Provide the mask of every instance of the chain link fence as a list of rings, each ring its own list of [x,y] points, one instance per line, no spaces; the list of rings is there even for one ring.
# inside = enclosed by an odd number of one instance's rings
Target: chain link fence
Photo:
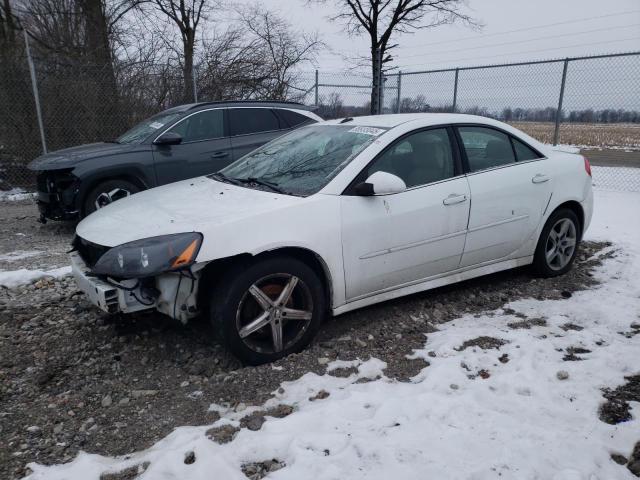
[[[640,51],[613,55],[387,74],[384,78],[382,93],[383,113],[434,112],[456,112],[489,116],[511,124],[543,142],[569,144],[585,149],[623,152],[627,157],[623,168],[600,167],[596,184],[618,185],[640,192],[640,178],[628,171],[640,170]],[[0,191],[18,187],[32,191],[35,179],[25,166],[44,151],[43,138],[48,152],[85,143],[114,139],[139,121],[161,110],[184,102],[183,74],[179,66],[167,64],[123,65],[107,68],[84,64],[70,64],[49,56],[45,58],[32,57],[38,96],[34,91],[26,50],[1,59],[0,78]],[[317,106],[317,113],[326,119],[369,114],[372,98],[370,74],[314,72],[302,72],[295,75],[287,83],[250,85],[225,81],[204,66],[196,70],[193,94],[200,101],[227,99],[287,99]],[[42,125],[40,129],[35,98],[40,102]]]

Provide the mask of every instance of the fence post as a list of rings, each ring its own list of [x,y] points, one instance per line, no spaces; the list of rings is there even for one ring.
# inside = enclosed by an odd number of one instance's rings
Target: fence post
[[[566,77],[568,66],[569,60],[567,57],[564,61],[560,92],[559,97],[557,109],[555,119],[555,124],[553,144],[557,146],[559,139],[559,130],[561,119],[564,93],[565,89]]]
[[[401,95],[401,89],[402,71],[398,71],[397,82],[397,94],[396,109],[396,113],[400,113]]]
[[[34,99],[39,130],[43,154],[47,154],[47,148],[40,102],[35,69],[30,49],[28,35],[26,28],[23,28],[24,39],[26,52],[30,74]]]
[[[194,103],[197,103],[198,101],[197,79],[197,67],[194,66],[192,72],[193,89]]]
[[[457,106],[457,98],[458,86],[459,68],[455,68],[454,86],[453,99],[452,108],[452,112],[455,113]]]
[[[314,105],[318,106],[319,102],[319,72],[317,68],[315,71],[315,100]]]

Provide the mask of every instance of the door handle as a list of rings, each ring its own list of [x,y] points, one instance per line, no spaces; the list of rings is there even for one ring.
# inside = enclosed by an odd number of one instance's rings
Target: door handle
[[[532,178],[532,182],[537,184],[539,183],[543,183],[549,181],[550,178],[546,175],[542,174],[537,174]]]
[[[452,205],[464,202],[467,200],[467,196],[463,194],[451,194],[443,200],[443,204],[446,205]]]
[[[228,152],[222,151],[217,151],[219,152],[214,152],[211,156],[212,159],[222,158],[228,156]]]

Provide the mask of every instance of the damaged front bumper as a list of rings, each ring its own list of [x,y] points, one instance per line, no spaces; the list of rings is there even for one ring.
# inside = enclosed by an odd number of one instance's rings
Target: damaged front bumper
[[[79,218],[80,214],[80,208],[77,203],[80,186],[80,181],[68,170],[54,171],[47,171],[39,172],[37,176],[37,202],[41,218],[43,222],[47,219],[58,220],[75,220]]]
[[[119,283],[106,279],[101,279],[93,275],[89,267],[85,262],[79,252],[73,250],[70,254],[72,273],[80,290],[84,292],[92,303],[109,314],[128,313],[154,309],[184,323],[198,315],[197,300],[199,277],[199,268],[194,265],[189,275],[182,272],[174,272],[159,275],[153,278],[126,280]]]

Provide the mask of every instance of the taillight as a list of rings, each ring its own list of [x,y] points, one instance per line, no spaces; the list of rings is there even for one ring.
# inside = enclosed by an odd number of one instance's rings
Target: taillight
[[[584,162],[584,167],[586,172],[590,177],[592,176],[591,167],[589,162],[587,158],[583,156]]]

